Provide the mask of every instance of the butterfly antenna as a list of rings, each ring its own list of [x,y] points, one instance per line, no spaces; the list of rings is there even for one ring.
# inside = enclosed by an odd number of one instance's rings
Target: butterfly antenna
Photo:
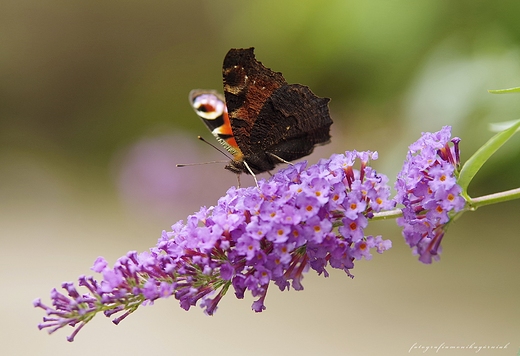
[[[203,142],[214,148],[216,150],[223,154],[226,158],[231,159],[233,159],[227,155],[229,154],[227,154],[219,148],[203,138],[202,136],[197,136],[198,139]]]
[[[231,159],[228,155],[217,147],[206,140],[203,137],[199,136],[197,138],[203,142],[214,148],[216,150],[223,154],[228,160],[212,161],[199,163],[178,164],[176,164],[176,167],[180,167],[193,166],[209,164],[218,163],[228,163],[229,158],[230,159]]]
[[[226,163],[229,161],[220,160],[222,161],[213,161],[198,163],[179,164],[176,164],[176,167],[180,167],[193,166],[209,164],[220,163]]]

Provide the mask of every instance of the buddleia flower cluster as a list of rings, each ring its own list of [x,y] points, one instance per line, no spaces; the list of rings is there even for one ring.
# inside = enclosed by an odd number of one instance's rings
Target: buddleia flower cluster
[[[403,228],[402,233],[407,243],[419,257],[420,262],[431,263],[433,259],[438,260],[441,249],[440,245],[449,223],[457,212],[461,211],[467,203],[462,196],[462,187],[456,182],[460,167],[459,146],[460,138],[451,138],[451,127],[446,126],[436,133],[423,133],[420,139],[411,145],[402,169],[398,175],[395,187],[397,191],[396,202],[404,205],[403,216],[397,219],[397,224]]]
[[[81,276],[77,285],[67,282],[62,284],[65,294],[53,288],[51,292],[52,306],[47,306],[38,299],[34,301],[34,306],[44,309],[47,315],[38,327],[51,333],[67,325],[76,327],[67,340],[73,341],[79,330],[101,311],[117,324],[142,305],[151,304],[157,299],[174,296],[185,311],[199,304],[209,316],[216,311],[220,301],[231,287],[236,297],[242,299],[247,291],[256,298],[251,308],[257,312],[264,311],[268,287],[273,284],[281,290],[302,290],[303,275],[310,270],[328,277],[328,268],[342,269],[351,278],[355,260],[372,259],[372,251],[381,253],[391,248],[391,242],[379,236],[366,236],[364,231],[370,219],[396,218],[406,241],[422,263],[429,263],[439,259],[442,240],[449,225],[465,211],[472,211],[482,206],[520,198],[520,188],[475,198],[468,196],[467,188],[474,176],[491,155],[520,129],[518,120],[486,143],[460,168],[459,138],[451,138],[451,127],[445,127],[434,133],[423,133],[421,138],[411,145],[402,169],[395,184],[397,195],[391,200],[387,177],[376,172],[368,163],[378,158],[375,152],[346,152],[308,167],[305,162],[292,165],[276,174],[267,181],[261,179],[256,187],[239,189],[231,188],[213,207],[205,208],[172,226],[172,230],[163,233],[156,246],[143,253],[132,251],[119,259],[112,267],[101,257],[96,260],[92,269],[101,274],[101,278]],[[353,168],[358,160],[360,169]]]
[[[116,316],[113,322],[117,324],[141,305],[163,298],[174,296],[185,311],[198,304],[211,316],[217,309],[218,303],[231,287],[237,298],[243,298],[247,291],[256,298],[251,308],[259,313],[265,309],[265,300],[269,286],[273,283],[282,291],[292,289],[302,290],[303,274],[311,270],[328,277],[327,267],[342,269],[351,278],[355,260],[372,258],[372,251],[383,252],[391,248],[391,242],[379,236],[365,236],[364,229],[375,213],[392,208],[395,204],[390,198],[390,190],[387,177],[376,172],[368,163],[377,158],[377,152],[352,152],[336,155],[307,168],[305,161],[280,171],[267,181],[260,180],[257,187],[229,189],[215,206],[203,209],[172,226],[172,231],[164,232],[155,247],[144,253],[131,252],[118,260],[111,269],[103,258],[97,258],[93,270],[102,274],[100,281],[92,277],[80,276],[78,285],[87,289],[81,294],[73,283],[63,283],[64,294],[55,289],[51,291],[52,306],[47,306],[37,299],[33,305],[45,309],[47,316],[39,327],[53,332],[67,325],[76,327],[67,340],[72,341],[79,330],[100,311],[109,317]],[[355,162],[360,160],[359,169],[354,169]]]

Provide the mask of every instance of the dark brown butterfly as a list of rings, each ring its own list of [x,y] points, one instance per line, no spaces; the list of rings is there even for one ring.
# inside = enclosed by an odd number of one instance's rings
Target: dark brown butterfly
[[[233,155],[233,159],[225,168],[237,174],[244,172],[252,175],[272,170],[278,163],[287,163],[310,154],[316,145],[322,145],[330,142],[330,128],[332,121],[329,115],[328,104],[330,99],[317,97],[307,86],[287,83],[281,73],[272,71],[255,59],[253,47],[246,49],[231,49],[224,58],[223,69],[224,91],[225,99],[215,91],[193,90],[190,94],[190,102],[194,109],[225,149]]]

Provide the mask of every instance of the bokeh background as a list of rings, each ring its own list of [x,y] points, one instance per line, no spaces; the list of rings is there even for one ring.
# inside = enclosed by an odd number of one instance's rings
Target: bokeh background
[[[192,163],[223,159],[219,153],[195,139],[200,134],[211,140],[211,135],[189,107],[187,96],[191,88],[222,88],[221,67],[224,54],[232,47],[256,47],[257,58],[272,69],[283,72],[288,82],[308,84],[317,95],[331,98],[330,109],[334,121],[332,144],[317,148],[309,162],[349,149],[380,151],[376,168],[392,178],[400,168],[408,145],[419,137],[421,131],[436,131],[443,125],[453,125],[453,134],[462,137],[462,158],[466,159],[493,134],[488,131],[488,123],[519,118],[520,95],[490,95],[486,90],[520,86],[520,3],[516,0],[411,0],[319,1],[315,0],[69,1],[4,0],[0,4],[0,266],[1,291],[0,351],[1,355],[204,355],[402,355],[415,345],[486,346],[509,345],[503,350],[481,350],[479,355],[515,355],[520,347],[520,281],[519,202],[489,206],[463,216],[446,234],[441,262],[424,266],[411,255],[393,222],[376,222],[369,231],[393,240],[394,248],[383,255],[356,264],[354,281],[334,270],[328,279],[310,274],[304,279],[304,292],[269,290],[266,311],[258,315],[250,310],[252,299],[236,300],[230,292],[214,317],[206,317],[198,307],[185,313],[173,298],[140,309],[117,327],[100,315],[82,330],[73,344],[64,339],[73,329],[64,329],[51,336],[36,328],[44,313],[30,304],[37,296],[48,302],[50,289],[87,273],[97,255],[105,256],[111,263],[130,250],[143,251],[154,245],[161,232],[204,205],[212,205],[237,179],[219,164],[177,169],[175,163]],[[515,137],[480,171],[469,191],[475,196],[520,186],[520,137]],[[468,355],[476,350],[442,350],[445,355]]]

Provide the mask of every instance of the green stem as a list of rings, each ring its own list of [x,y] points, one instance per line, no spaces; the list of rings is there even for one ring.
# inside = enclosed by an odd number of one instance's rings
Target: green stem
[[[482,206],[503,202],[520,198],[520,188],[516,188],[511,190],[506,191],[492,194],[476,198],[470,198],[468,201],[469,210],[473,211]]]
[[[384,211],[376,213],[374,213],[374,215],[372,219],[370,220],[384,220],[392,218],[397,218],[402,216],[402,212],[401,209],[394,209],[392,210]]]
[[[468,196],[465,196],[467,203],[467,207],[458,213],[462,213],[464,210],[469,211],[474,211],[478,208],[484,206],[508,201],[518,199],[520,198],[520,188],[515,188],[507,191],[491,194],[476,198],[472,198]],[[391,210],[374,213],[372,220],[381,220],[392,219],[397,218],[402,216],[402,212],[401,209],[395,209]]]

